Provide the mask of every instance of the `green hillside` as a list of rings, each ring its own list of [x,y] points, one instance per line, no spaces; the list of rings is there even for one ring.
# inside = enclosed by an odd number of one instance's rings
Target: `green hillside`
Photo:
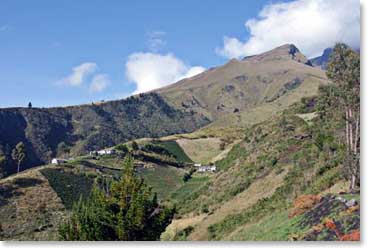
[[[206,181],[198,181],[194,177],[192,189],[188,183],[172,195],[177,203],[180,218],[173,221],[172,226],[181,226],[177,233],[190,227],[190,232],[185,239],[192,240],[304,240],[312,239],[321,240],[338,240],[336,235],[322,225],[327,217],[336,222],[341,232],[346,233],[359,228],[359,215],[358,208],[349,211],[345,204],[335,199],[340,198],[359,200],[359,194],[346,195],[342,193],[348,191],[347,187],[336,188],[337,185],[345,185],[342,167],[343,155],[343,149],[333,137],[332,133],[344,131],[339,128],[337,118],[326,126],[323,119],[312,113],[316,110],[312,107],[307,110],[314,118],[305,120],[299,117],[298,111],[308,109],[304,106],[310,102],[306,101],[295,105],[289,110],[281,115],[247,129],[244,133],[244,139],[239,144],[235,145],[225,158],[216,163],[219,169],[219,173],[211,174]],[[302,195],[319,195],[324,203],[328,210],[322,213],[315,219],[309,220],[307,216],[313,213],[312,207],[304,213],[293,218],[289,218],[295,200]],[[322,227],[320,233],[314,232],[314,226]],[[171,233],[170,239],[178,238]],[[191,221],[197,216],[197,222]],[[181,225],[186,221],[188,225]],[[167,234],[162,236],[167,238]]]
[[[0,179],[0,240],[57,240],[59,227],[75,213],[77,201],[81,216],[92,216],[85,228],[92,228],[99,218],[105,218],[112,223],[129,219],[118,227],[134,229],[130,216],[135,216],[141,228],[149,234],[152,215],[158,218],[154,224],[160,223],[159,214],[170,216],[157,234],[162,240],[218,241],[223,240],[254,241],[355,241],[360,239],[360,155],[359,56],[340,43],[332,56],[327,74],[335,84],[326,79],[325,72],[310,66],[305,57],[293,45],[286,45],[262,54],[239,61],[233,60],[227,64],[161,89],[157,93],[145,94],[114,102],[69,108],[0,110],[0,161],[4,167],[13,166],[18,158],[10,159],[10,146],[24,139],[27,150],[33,146],[26,160],[57,155],[83,154],[59,165],[40,165]],[[109,155],[89,155],[85,151],[100,148],[115,147],[116,153]],[[213,171],[202,170],[196,163],[213,166]],[[122,161],[128,157],[128,167],[123,167]],[[12,127],[17,127],[13,133],[5,132]],[[115,183],[122,178],[126,184]],[[56,150],[51,147],[58,144]]]
[[[11,159],[11,151],[19,141],[25,144],[27,153],[26,160],[22,163],[21,170],[44,163],[49,163],[53,157],[68,157],[86,154],[90,151],[112,146],[130,140],[143,137],[158,137],[185,132],[191,132],[209,123],[209,120],[202,116],[193,112],[184,112],[175,108],[168,103],[158,94],[150,93],[130,97],[126,99],[95,104],[55,108],[16,108],[0,109],[0,153],[5,155],[7,162],[5,168],[5,173],[13,173],[16,167]]]

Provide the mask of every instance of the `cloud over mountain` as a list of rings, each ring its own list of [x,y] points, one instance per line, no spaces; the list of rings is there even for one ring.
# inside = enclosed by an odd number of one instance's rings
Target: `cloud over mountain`
[[[85,85],[84,89],[89,89],[89,93],[97,93],[101,92],[110,84],[110,80],[108,74],[98,73],[99,69],[96,63],[90,62],[86,62],[72,68],[72,73],[66,77],[57,82],[58,85],[62,85],[74,87],[79,87]]]
[[[192,67],[186,64],[181,60],[170,53],[165,55],[154,53],[146,53],[138,52],[130,55],[126,64],[126,76],[128,80],[136,84],[136,90],[133,94],[145,92],[165,86],[187,77],[191,77],[202,72],[206,69],[199,66]]]
[[[89,76],[96,72],[98,68],[96,63],[87,62],[81,64],[77,66],[72,69],[72,73],[68,76],[64,78],[59,82],[62,84],[72,86],[78,86],[82,85],[87,78]]]
[[[356,49],[360,47],[360,0],[297,0],[292,2],[280,3],[272,3],[265,6],[258,15],[258,17],[249,20],[244,24],[249,33],[249,37],[245,42],[235,37],[224,37],[224,46],[215,50],[220,55],[227,58],[236,58],[260,53],[281,45],[288,43],[292,43],[299,47],[306,56],[313,57],[322,53],[323,49],[333,46],[337,42],[344,42]]]
[[[108,86],[110,82],[109,78],[107,74],[98,74],[94,76],[91,83],[89,87],[90,92],[92,93],[96,93],[101,92]]]

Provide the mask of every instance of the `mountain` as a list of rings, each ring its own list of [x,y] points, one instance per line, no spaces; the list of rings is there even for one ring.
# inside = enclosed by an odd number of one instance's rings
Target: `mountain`
[[[178,211],[174,219],[161,236],[161,240],[244,240],[248,241],[325,240],[338,241],[343,235],[359,234],[360,220],[360,197],[358,192],[348,192],[348,185],[342,173],[343,149],[328,135],[320,135],[319,130],[323,130],[327,134],[337,126],[334,119],[325,120],[317,115],[313,102],[315,97],[294,105],[279,115],[246,129],[233,145],[225,145],[225,151],[218,147],[218,152],[222,153],[222,158],[216,161],[216,172],[200,173],[189,166],[177,167],[172,162],[182,160],[199,162],[198,154],[214,150],[205,144],[215,143],[215,139],[210,137],[185,139],[173,136],[156,139],[138,139],[138,149],[132,150],[131,141],[125,144],[135,158],[137,175],[142,177],[146,183],[150,185],[164,204],[176,206]],[[115,155],[98,157],[86,156],[79,157],[65,164],[40,166],[0,180],[0,216],[2,226],[0,240],[58,240],[58,226],[67,220],[73,205],[80,200],[80,196],[89,197],[93,183],[102,182],[108,178],[117,178],[121,175],[123,154],[119,152]],[[335,224],[339,233],[329,230],[326,220]],[[199,147],[194,145],[195,151],[189,148],[191,142],[203,144]]]
[[[248,57],[242,60],[233,59],[224,65],[219,67],[213,68],[191,78],[184,79],[176,83],[160,89],[156,91],[177,108],[186,111],[193,111],[204,115],[215,123],[211,124],[225,127],[236,125],[242,126],[255,123],[264,120],[276,112],[283,109],[305,97],[316,95],[319,85],[327,83],[327,79],[324,72],[307,64],[307,59],[293,44],[287,44],[259,55]]]
[[[265,120],[271,116],[303,98],[317,94],[318,87],[328,82],[324,71],[309,65],[305,56],[293,44],[286,44],[265,53],[245,58],[241,60],[233,59],[223,66],[210,69],[194,77],[185,79],[156,91],[165,98],[165,99],[179,109],[201,113],[214,122],[210,125],[216,127],[245,126],[257,123]]]
[[[112,101],[103,103],[60,108],[14,108],[0,109],[0,154],[4,153],[9,158],[5,171],[14,173],[15,167],[10,158],[11,151],[19,141],[25,142],[27,153],[26,160],[23,164],[22,169],[26,169],[35,165],[49,162],[52,157],[59,156],[72,156],[84,154],[89,151],[112,146],[132,139],[144,137],[156,137],[185,132],[191,132],[209,123],[207,118],[193,112],[184,112],[171,106],[158,94],[152,93],[130,97],[124,100]]]
[[[310,59],[310,61],[313,66],[321,68],[322,70],[326,70],[327,69],[327,65],[329,61],[331,55],[333,51],[333,49],[332,48],[328,48],[324,50],[322,55],[321,56]]]
[[[0,109],[0,154],[5,153],[8,159],[6,171],[12,172],[16,169],[10,158],[11,151],[19,141],[23,141],[27,149],[27,158],[22,167],[24,169],[39,164],[49,162],[52,157],[59,156],[72,156],[84,154],[89,151],[112,146],[128,140],[145,137],[160,137],[172,134],[191,132],[203,127],[212,128],[220,127],[224,128],[248,126],[265,120],[303,98],[315,95],[319,86],[328,82],[324,72],[307,64],[307,59],[293,44],[287,44],[264,53],[241,60],[234,59],[223,65],[206,71],[194,77],[185,79],[150,93],[138,95],[122,100],[77,106],[53,108],[16,108]]]
[[[141,177],[157,194],[160,204],[167,206],[175,206],[177,214],[161,236],[161,240],[180,240],[293,241],[356,241],[360,239],[360,205],[359,182],[355,190],[350,190],[345,164],[345,147],[341,141],[345,131],[343,113],[335,110],[335,106],[323,104],[328,97],[325,90],[319,95],[318,86],[331,83],[325,78],[325,71],[312,66],[294,45],[285,45],[265,53],[238,60],[232,60],[223,66],[211,69],[201,74],[147,94],[143,94],[122,100],[103,103],[62,108],[36,109],[15,108],[0,110],[0,163],[4,152],[9,156],[10,148],[20,141],[25,142],[35,158],[50,155],[66,156],[83,154],[61,164],[40,166],[0,179],[0,240],[58,240],[58,226],[67,221],[73,206],[80,198],[87,199],[91,192],[92,185],[98,185],[108,194],[109,180],[117,180],[123,173],[122,162],[128,153],[134,158],[135,175]],[[128,141],[115,147],[117,152],[111,155],[99,156],[86,156],[85,151],[113,145],[122,141]],[[203,168],[214,168],[212,172],[202,172]],[[201,168],[196,164],[209,165]],[[172,135],[157,138],[166,134]]]

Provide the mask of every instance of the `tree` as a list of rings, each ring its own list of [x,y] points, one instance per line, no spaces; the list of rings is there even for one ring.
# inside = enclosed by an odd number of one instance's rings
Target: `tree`
[[[25,146],[23,142],[19,142],[16,146],[12,151],[12,157],[17,163],[17,172],[18,174],[20,170],[20,166],[24,159],[25,159],[26,155],[26,150]]]
[[[128,151],[128,149],[126,145],[122,143],[117,145],[116,144],[115,149],[120,151],[124,153],[127,153]]]
[[[6,158],[4,154],[3,155],[1,149],[0,151],[0,177],[1,179],[4,175],[4,170],[5,172],[4,167],[6,162]]]
[[[185,173],[183,177],[183,182],[185,182],[189,181],[192,177],[189,173]]]
[[[158,204],[157,195],[153,193],[151,188],[144,183],[143,179],[135,176],[133,166],[133,160],[129,154],[124,161],[124,168],[123,175],[119,181],[113,182],[108,194],[95,186],[89,198],[83,201],[82,199],[74,206],[69,222],[60,226],[59,231],[62,240],[159,240],[161,234],[172,220],[175,210]]]
[[[136,151],[137,149],[138,151],[139,147],[136,141],[133,141],[132,144],[132,149]]]
[[[32,108],[32,103],[30,102],[29,101],[28,108]]]
[[[359,165],[360,143],[360,56],[350,48],[344,44],[339,43],[335,47],[328,66],[327,76],[335,83],[335,88],[333,93],[335,101],[343,108],[345,119],[345,135],[346,155],[344,165],[345,170],[350,180],[350,189],[352,190],[356,187],[357,181],[359,178]]]

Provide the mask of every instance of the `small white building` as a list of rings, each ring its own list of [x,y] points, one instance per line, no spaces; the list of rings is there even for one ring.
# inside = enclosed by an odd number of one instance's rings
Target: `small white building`
[[[201,167],[201,163],[196,163],[195,162],[194,167]]]
[[[116,150],[112,149],[104,149],[96,152],[98,153],[96,154],[101,155],[111,155],[116,153]]]
[[[51,160],[51,164],[56,164],[57,165],[67,163],[67,160],[65,159],[54,158]]]
[[[98,152],[96,151],[90,151],[89,154],[91,156],[97,156],[98,154]]]
[[[198,168],[198,172],[215,172],[216,170],[216,166],[214,165],[212,166],[201,166]]]

